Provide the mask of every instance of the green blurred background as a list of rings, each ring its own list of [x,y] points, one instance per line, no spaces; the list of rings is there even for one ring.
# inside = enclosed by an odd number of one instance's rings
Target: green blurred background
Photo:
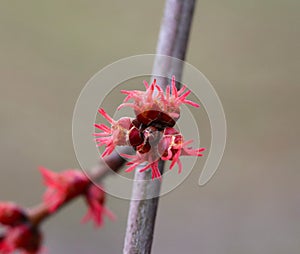
[[[258,254],[295,254],[300,252],[299,137],[300,122],[299,117],[299,66],[300,62],[299,45],[299,20],[300,2],[296,0],[286,0],[214,1],[198,1],[186,60],[203,72],[213,84],[223,103],[228,123],[228,139],[227,148],[220,169],[210,183],[201,189],[197,184],[200,171],[196,167],[190,177],[175,190],[161,199],[159,208],[153,249],[153,253]],[[94,0],[78,1],[54,0],[35,1],[0,0],[0,87],[0,149],[1,155],[0,200],[14,200],[29,207],[39,202],[43,188],[37,166],[42,165],[57,170],[78,166],[72,145],[71,124],[73,109],[77,98],[86,81],[101,68],[121,58],[133,55],[154,52],[164,5],[163,1],[98,1]],[[108,221],[102,229],[95,231],[91,225],[82,226],[79,222],[85,210],[83,202],[75,202],[46,223],[43,228],[46,233],[45,245],[49,253],[121,253],[126,225],[129,202],[111,197],[107,203],[119,218],[115,223]]]

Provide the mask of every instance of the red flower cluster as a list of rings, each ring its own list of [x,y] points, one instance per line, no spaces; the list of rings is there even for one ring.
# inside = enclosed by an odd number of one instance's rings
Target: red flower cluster
[[[54,212],[63,204],[67,201],[79,195],[85,191],[90,184],[89,180],[84,173],[78,170],[66,170],[62,172],[58,173],[54,172],[40,166],[40,171],[43,177],[44,184],[48,187],[44,195],[44,200],[50,212]]]
[[[59,173],[56,173],[47,169],[41,167],[40,170],[44,179],[44,184],[48,187],[44,195],[44,203],[48,208],[51,213],[55,212],[60,206],[64,204],[71,199],[82,194],[85,198],[88,206],[88,211],[86,215],[83,220],[84,223],[90,219],[93,220],[96,226],[102,226],[103,216],[105,213],[109,218],[114,219],[114,215],[106,208],[104,207],[105,199],[105,192],[97,186],[92,183],[84,173],[78,170],[74,170],[70,169]]]
[[[173,75],[171,85],[166,88],[165,94],[155,81],[150,85],[144,80],[146,91],[133,90],[133,91],[122,90],[121,92],[127,95],[123,103],[117,109],[127,106],[133,108],[136,118],[123,117],[116,121],[111,118],[103,109],[99,109],[99,113],[112,125],[109,127],[103,124],[95,124],[96,128],[103,132],[93,134],[96,136],[96,141],[98,146],[107,146],[102,156],[110,155],[116,146],[123,146],[125,145],[132,146],[137,153],[134,155],[123,154],[123,156],[132,160],[126,164],[130,167],[125,171],[129,172],[133,170],[140,164],[147,163],[140,171],[144,171],[152,168],[152,179],[157,178],[161,178],[161,174],[158,168],[158,163],[159,159],[172,161],[170,167],[171,170],[177,163],[179,167],[179,174],[182,170],[182,165],[179,157],[184,155],[195,156],[201,156],[205,148],[193,149],[189,146],[193,140],[186,141],[181,133],[177,131],[174,127],[180,116],[180,106],[183,104],[188,104],[198,108],[200,106],[196,103],[186,99],[190,92],[185,85],[177,92],[175,78]],[[129,99],[134,102],[128,103]]]
[[[6,254],[13,253],[17,250],[21,251],[25,254],[35,254],[39,252],[42,239],[42,235],[37,227],[31,225],[26,213],[22,208],[17,205],[13,203],[8,202],[0,203],[0,223],[6,227],[6,232],[0,238],[0,253]]]

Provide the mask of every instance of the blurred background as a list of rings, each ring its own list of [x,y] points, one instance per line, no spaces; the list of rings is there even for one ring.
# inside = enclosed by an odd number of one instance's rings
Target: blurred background
[[[228,139],[226,151],[219,170],[212,180],[204,188],[197,185],[203,159],[199,161],[189,178],[180,186],[160,200],[153,249],[153,253],[258,254],[295,254],[300,252],[300,210],[299,131],[300,127],[299,110],[300,81],[299,74],[300,55],[299,50],[299,18],[300,2],[296,0],[285,0],[215,1],[204,0],[198,1],[190,39],[187,61],[202,71],[213,84],[221,99],[226,113],[228,128]],[[78,167],[72,144],[71,123],[74,105],[81,90],[92,75],[105,66],[121,58],[137,54],[154,53],[164,5],[163,1],[98,1],[94,0],[78,1],[53,0],[49,1],[23,1],[1,0],[0,5],[0,32],[1,36],[0,53],[0,149],[1,155],[0,200],[13,200],[25,206],[31,206],[39,202],[43,187],[37,167],[42,165],[55,170]],[[79,200],[61,211],[55,218],[51,218],[43,227],[45,234],[45,245],[49,253],[121,253],[125,231],[129,202],[111,196],[107,203],[119,219],[115,222],[107,221],[102,229],[96,230],[90,225],[79,225],[86,208]]]

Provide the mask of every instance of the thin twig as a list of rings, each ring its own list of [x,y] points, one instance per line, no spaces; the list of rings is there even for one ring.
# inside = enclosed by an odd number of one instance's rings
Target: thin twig
[[[149,181],[151,174],[151,170],[141,173],[136,170],[131,202],[129,212],[125,239],[123,253],[128,254],[138,254],[136,253],[146,254],[151,253],[152,242],[155,222],[158,204],[161,184],[160,180]],[[167,0],[157,46],[157,54],[171,56],[184,61],[185,57],[195,4],[195,0]],[[178,81],[181,79],[183,65],[181,64],[174,66],[171,60],[165,58],[157,57],[154,66],[154,70],[160,68],[164,68],[163,72],[169,76],[176,75]],[[163,89],[167,86],[166,79],[160,79],[158,83]],[[163,172],[164,164],[161,160],[159,166],[161,173]],[[148,196],[156,198],[147,199]]]

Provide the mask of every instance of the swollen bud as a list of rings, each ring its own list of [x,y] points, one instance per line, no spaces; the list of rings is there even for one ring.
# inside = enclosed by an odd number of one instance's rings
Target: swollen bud
[[[27,217],[23,209],[14,203],[10,202],[0,202],[0,223],[7,226],[14,226],[23,223],[27,220]]]
[[[24,254],[25,253],[29,253],[31,254],[38,253],[39,250],[42,242],[42,235],[39,230],[35,227],[26,224],[15,227],[11,228],[10,228],[2,238],[0,242],[0,252],[3,253],[13,253],[17,250],[22,250]]]

